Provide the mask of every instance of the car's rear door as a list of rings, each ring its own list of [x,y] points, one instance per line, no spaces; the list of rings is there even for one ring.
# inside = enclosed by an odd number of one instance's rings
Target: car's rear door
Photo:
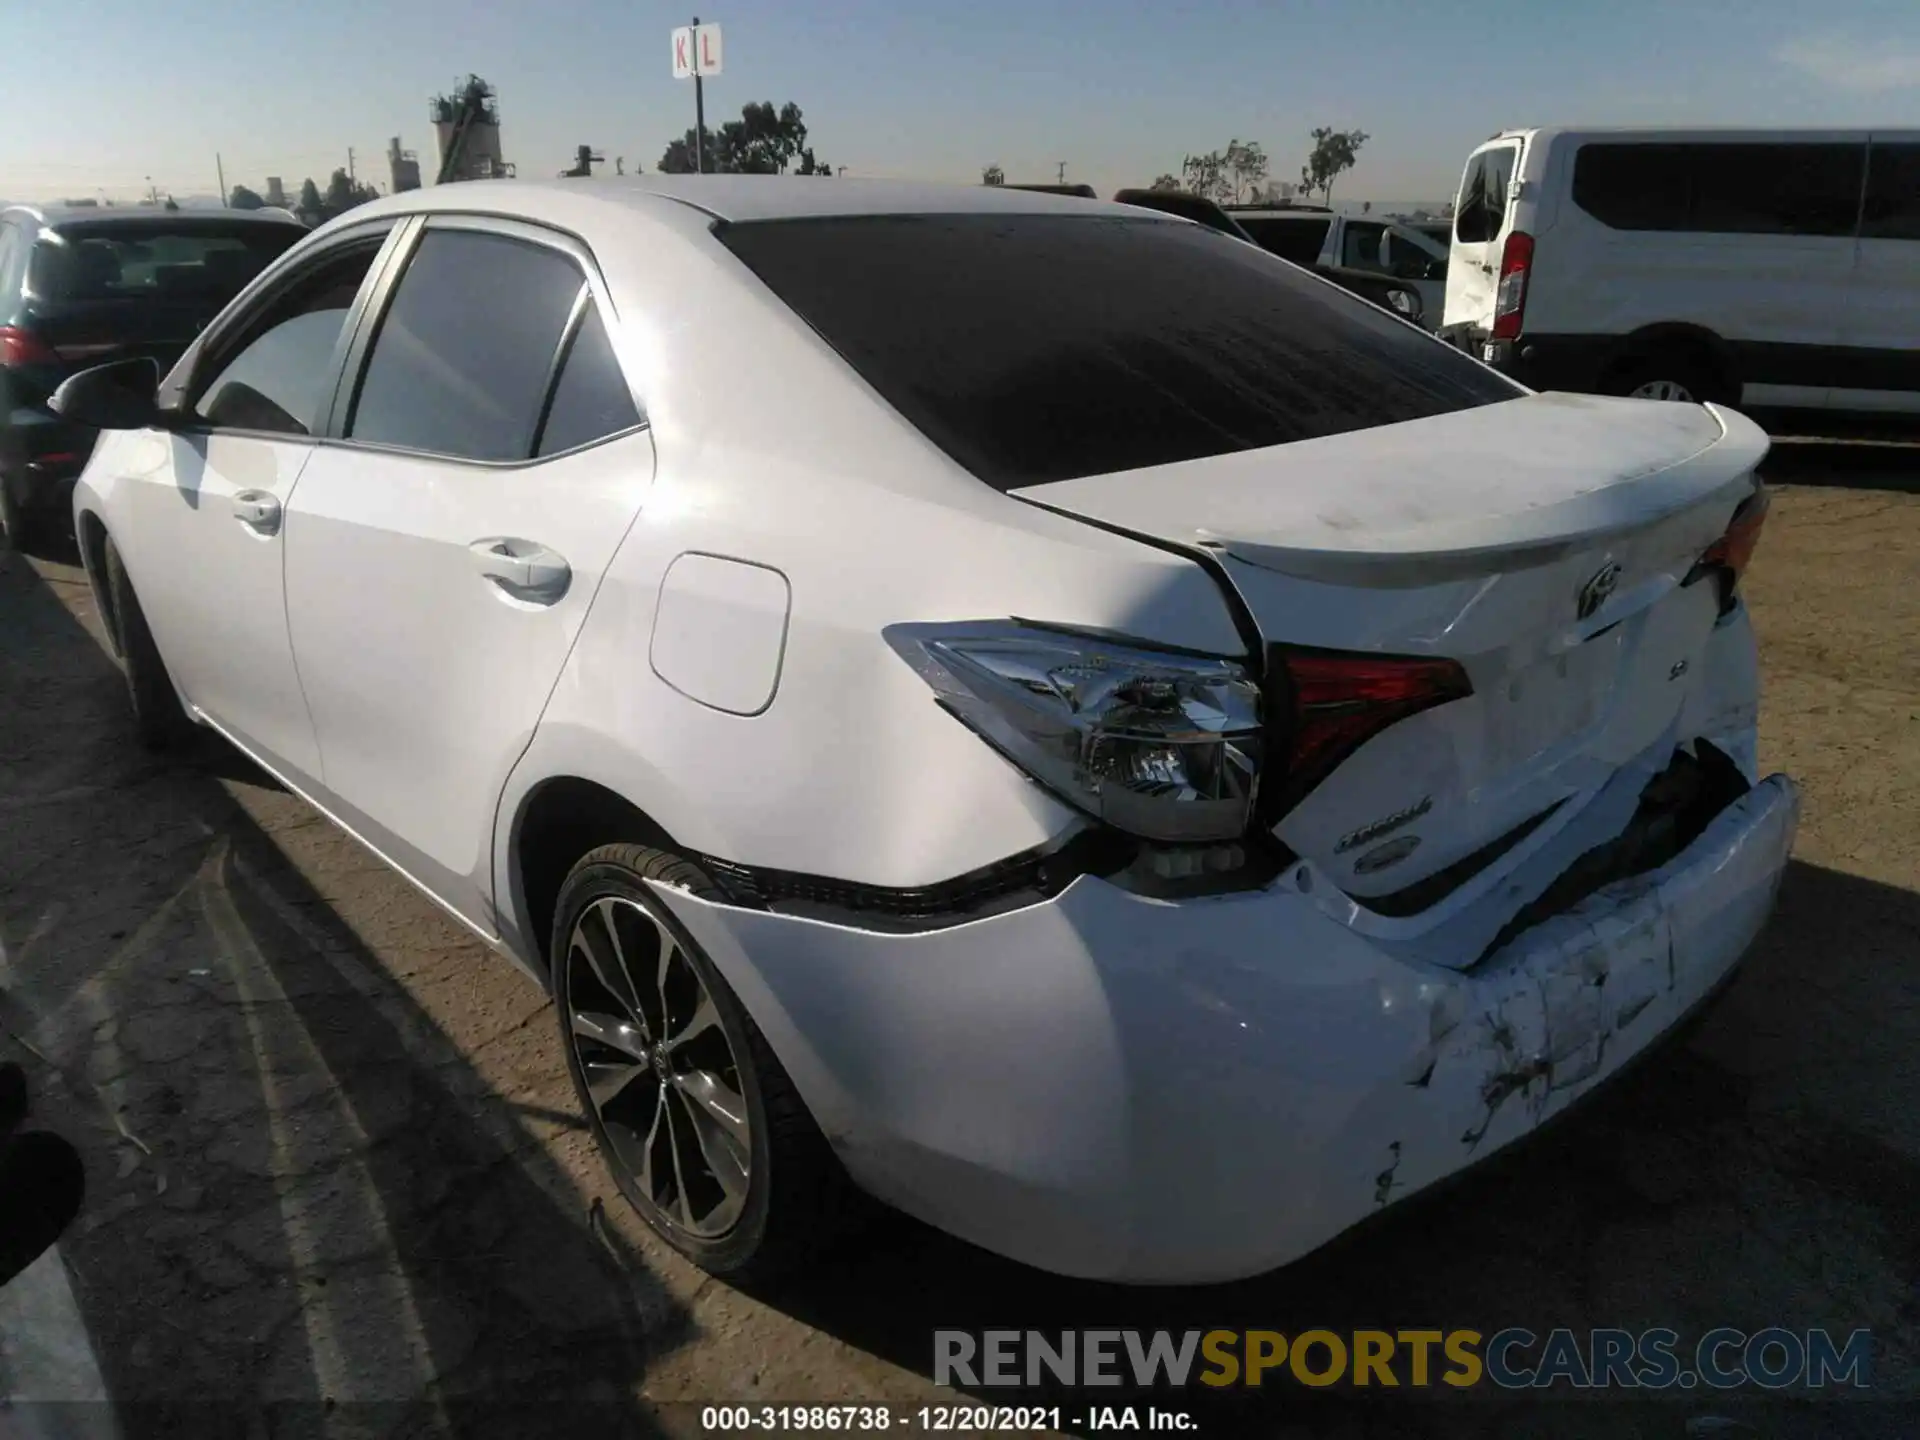
[[[314,735],[288,638],[281,574],[288,508],[329,409],[353,322],[392,239],[393,221],[358,227],[301,257],[226,315],[169,385],[184,384],[185,422],[167,432],[153,431],[148,447],[117,447],[112,456],[127,472],[117,475],[109,523],[164,659],[190,703],[252,753],[298,785],[311,784],[319,769]]]
[[[617,357],[618,323],[590,253],[575,239],[531,224],[460,216],[433,216],[422,229],[357,343],[332,418],[335,437],[309,464],[289,515],[286,590],[293,651],[313,711],[328,805],[365,840],[470,923],[492,933],[491,845],[495,804],[506,777],[528,743],[613,553],[638,511],[654,470],[651,439]]]
[[[1505,138],[1482,146],[1469,158],[1456,201],[1453,242],[1447,274],[1443,322],[1447,327],[1466,326],[1481,330],[1491,330],[1498,282],[1497,272],[1511,209],[1510,188],[1520,166],[1521,142],[1516,138]]]

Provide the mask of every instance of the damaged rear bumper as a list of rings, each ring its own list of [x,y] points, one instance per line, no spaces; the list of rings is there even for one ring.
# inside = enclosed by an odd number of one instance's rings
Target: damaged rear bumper
[[[1799,802],[1791,780],[1777,775],[1752,787],[1661,868],[1609,885],[1517,937],[1464,973],[1389,954],[1280,884],[1259,893],[1170,902],[1142,897],[1087,876],[1045,904],[926,934],[881,934],[661,893],[741,995],[855,1178],[885,1200],[984,1247],[1058,1273],[1144,1283],[1226,1280],[1263,1272],[1310,1251],[1353,1224],[1521,1138],[1608,1077],[1692,1010],[1730,972],[1768,918],[1795,834]]]

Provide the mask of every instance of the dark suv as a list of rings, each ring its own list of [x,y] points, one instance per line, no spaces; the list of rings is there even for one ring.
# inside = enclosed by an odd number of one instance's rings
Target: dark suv
[[[307,233],[298,222],[278,213],[92,208],[59,209],[16,206],[0,212],[0,524],[19,548],[43,525],[67,526],[73,485],[93,447],[94,432],[58,419],[45,403],[60,382],[74,372],[113,360],[150,356],[165,372],[209,321],[268,263]]]

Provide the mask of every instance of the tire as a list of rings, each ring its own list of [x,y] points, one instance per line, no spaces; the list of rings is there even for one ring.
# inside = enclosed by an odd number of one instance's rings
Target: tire
[[[4,531],[8,547],[22,554],[32,553],[41,538],[35,516],[21,505],[4,478],[0,478],[0,531]]]
[[[760,1282],[810,1262],[843,1233],[858,1204],[850,1182],[766,1040],[712,963],[644,882],[650,879],[683,887],[700,898],[723,899],[712,879],[688,861],[650,848],[620,843],[593,850],[575,865],[560,890],[550,953],[556,1017],[570,1075],[604,1161],[626,1199],[657,1234],[701,1269],[737,1281]],[[629,1004],[614,988],[636,974],[638,1005]],[[745,1141],[715,1116],[736,1113],[744,1120]],[[605,948],[608,933],[618,936],[625,969]],[[711,1020],[696,1026],[701,996],[711,1003]],[[679,1146],[677,1173],[659,1142]],[[679,1032],[678,1045],[655,1042]],[[618,1032],[619,1045],[599,1038]]]
[[[104,542],[104,574],[113,612],[109,618],[115,629],[136,728],[144,748],[157,754],[179,749],[193,738],[196,728],[184,708],[149,629],[117,549],[110,538]]]
[[[1704,357],[1685,349],[1664,349],[1629,360],[1615,372],[1609,390],[1616,395],[1696,404],[1727,401],[1729,388],[1713,366]]]

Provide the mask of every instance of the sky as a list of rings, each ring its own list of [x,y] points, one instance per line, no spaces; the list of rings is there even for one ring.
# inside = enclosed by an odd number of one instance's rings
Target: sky
[[[1275,179],[1296,179],[1317,125],[1362,129],[1370,136],[1334,198],[1425,203],[1450,197],[1470,148],[1496,130],[1536,123],[1920,127],[1920,3],[1910,0],[1308,0],[1107,0],[713,0],[700,18],[723,28],[725,70],[704,86],[710,126],[755,100],[800,104],[818,157],[853,174],[974,182],[991,162],[1016,181],[1085,181],[1104,194],[1179,169],[1182,156],[1243,140],[1263,144]],[[427,101],[473,71],[497,88],[504,152],[523,178],[556,175],[582,142],[652,172],[667,141],[693,125],[692,83],[671,78],[670,30],[692,16],[652,0],[226,0],[69,0],[8,9],[7,123],[0,130],[0,195],[15,200],[141,196],[151,184],[183,198],[239,183],[324,181],[353,152],[357,177],[387,184],[386,145],[395,134],[433,169]]]

